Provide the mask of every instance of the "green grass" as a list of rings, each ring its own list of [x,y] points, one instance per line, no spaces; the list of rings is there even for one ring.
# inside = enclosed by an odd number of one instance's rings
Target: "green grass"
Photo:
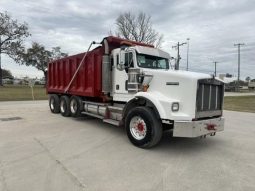
[[[238,111],[247,112],[251,112],[255,113],[255,96],[226,96],[228,97],[224,97],[224,109],[227,110]]]
[[[5,86],[0,86],[0,101],[14,101],[29,100],[33,100],[32,96],[32,92],[30,87],[26,85],[3,85]],[[48,97],[46,94],[46,92],[45,87],[44,87],[41,85],[37,85],[33,87],[34,92],[34,96],[35,100],[44,100],[48,98]]]

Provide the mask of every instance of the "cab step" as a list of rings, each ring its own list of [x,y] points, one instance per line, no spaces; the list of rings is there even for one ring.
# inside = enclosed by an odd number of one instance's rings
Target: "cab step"
[[[120,121],[115,120],[111,119],[103,119],[103,122],[111,124],[116,126],[120,126]]]

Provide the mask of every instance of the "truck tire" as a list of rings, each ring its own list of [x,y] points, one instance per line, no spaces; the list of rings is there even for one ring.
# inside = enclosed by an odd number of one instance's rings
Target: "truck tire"
[[[70,116],[71,112],[70,111],[70,100],[68,96],[61,96],[60,101],[60,112],[62,116],[66,117]]]
[[[71,116],[74,117],[80,117],[81,115],[81,113],[83,109],[82,106],[83,108],[82,99],[80,97],[76,96],[72,96],[70,99],[70,108]]]
[[[132,109],[128,112],[128,113],[125,120],[125,126],[128,138],[135,146],[143,148],[150,148],[158,144],[161,139],[162,135],[162,124],[158,118],[157,120],[155,113],[151,108],[147,107],[136,107]]]
[[[52,113],[59,113],[60,111],[60,100],[58,95],[54,94],[50,94],[49,97],[49,106]]]

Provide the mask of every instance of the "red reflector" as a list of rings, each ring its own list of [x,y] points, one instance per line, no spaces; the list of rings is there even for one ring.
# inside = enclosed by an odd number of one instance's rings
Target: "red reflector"
[[[205,124],[208,126],[206,128],[209,130],[216,130],[216,125],[214,124]]]

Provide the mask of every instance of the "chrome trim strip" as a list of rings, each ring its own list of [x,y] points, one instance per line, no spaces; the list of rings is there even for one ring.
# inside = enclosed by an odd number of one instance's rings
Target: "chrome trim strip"
[[[217,116],[221,116],[222,114],[222,110],[214,110],[212,111],[201,111],[196,113],[196,118],[210,117]]]
[[[216,86],[216,95],[214,96],[216,96],[215,109],[217,109],[218,103],[218,86]]]
[[[204,103],[203,105],[204,101],[204,84],[202,84],[202,99],[201,110],[203,110],[203,107]]]
[[[211,91],[212,85],[210,85],[209,96],[209,101],[208,108],[210,111],[211,107]]]

